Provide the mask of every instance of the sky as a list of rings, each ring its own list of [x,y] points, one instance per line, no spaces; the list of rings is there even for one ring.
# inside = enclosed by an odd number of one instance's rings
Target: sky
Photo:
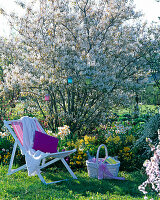
[[[158,16],[160,17],[160,2],[158,2],[155,0],[134,0],[134,2],[136,5],[136,9],[138,10],[142,10],[142,11],[145,15],[145,19],[149,21],[149,22],[154,21],[158,21],[158,19],[159,21]]]
[[[160,20],[158,20],[158,16],[160,16],[160,2],[156,2],[156,0],[134,0],[134,2],[136,5],[136,10],[143,10],[141,11],[145,14],[144,19],[148,21],[149,23],[153,21],[159,21],[160,21]],[[4,9],[7,13],[9,13],[14,10],[20,14],[21,15],[23,13],[19,6],[18,8],[14,2],[16,0],[0,0],[0,7]],[[0,16],[0,36],[10,37],[9,36],[10,32],[7,24],[7,20],[1,15]],[[29,0],[25,0],[26,2]]]

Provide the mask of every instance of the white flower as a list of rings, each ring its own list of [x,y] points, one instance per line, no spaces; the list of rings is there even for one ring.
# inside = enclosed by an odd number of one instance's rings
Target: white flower
[[[69,126],[65,125],[62,127],[58,127],[58,134],[62,139],[66,136],[70,134],[70,131]]]

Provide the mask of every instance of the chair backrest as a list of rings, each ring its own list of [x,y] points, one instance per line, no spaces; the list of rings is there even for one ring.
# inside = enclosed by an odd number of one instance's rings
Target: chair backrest
[[[36,126],[38,130],[39,131],[45,133],[44,129],[42,127],[36,118],[35,117],[33,118],[36,124]]]
[[[16,138],[17,137],[23,147],[23,125],[21,121],[22,120],[18,120],[6,121],[4,119],[4,123],[5,125],[9,130],[14,138],[15,140]],[[38,130],[39,131],[45,133],[44,129],[42,127],[36,118],[33,118],[36,124],[36,126]],[[10,126],[12,126],[13,130],[12,130]],[[14,133],[13,131],[14,129]],[[16,137],[15,135],[16,133]]]
[[[19,140],[23,147],[23,126],[21,121],[14,121],[16,122],[12,122],[11,124],[15,132],[17,137],[18,137]]]

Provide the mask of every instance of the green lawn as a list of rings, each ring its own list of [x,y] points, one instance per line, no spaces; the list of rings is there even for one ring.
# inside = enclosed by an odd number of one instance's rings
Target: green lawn
[[[65,178],[69,178],[69,181],[65,181],[60,183],[50,185],[46,185],[42,184],[37,176],[27,177],[27,171],[18,172],[12,175],[8,176],[7,173],[8,166],[0,166],[0,199],[17,200],[21,200],[26,199],[31,200],[38,199],[36,200],[46,199],[50,200],[57,199],[77,199],[81,200],[85,199],[106,200],[110,199],[119,200],[123,199],[128,200],[134,199],[136,200],[143,199],[143,195],[139,192],[137,188],[145,179],[145,175],[140,172],[134,172],[130,173],[124,172],[119,173],[119,175],[123,176],[127,179],[125,181],[111,180],[101,180],[93,179],[89,178],[86,171],[76,171],[75,173],[79,179],[74,181],[66,171],[58,170],[56,168],[52,168],[45,170],[44,174],[47,180],[51,181]],[[153,199],[158,199],[155,195]]]
[[[143,105],[139,104],[139,109],[141,114],[154,113],[158,113],[158,106],[152,105]],[[128,108],[123,108],[113,109],[113,112],[117,113],[118,115],[127,114],[125,113],[133,114],[134,110],[134,107],[133,106]]]

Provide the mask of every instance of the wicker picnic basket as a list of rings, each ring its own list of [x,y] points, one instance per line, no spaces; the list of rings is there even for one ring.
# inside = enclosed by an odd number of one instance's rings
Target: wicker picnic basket
[[[94,178],[98,178],[98,171],[100,163],[101,161],[102,163],[103,158],[99,158],[99,152],[102,146],[105,148],[105,156],[106,154],[105,158],[109,157],[108,156],[108,154],[107,147],[103,144],[101,144],[98,149],[97,151],[96,158],[95,162],[94,162],[91,160],[87,160],[86,163],[89,177]],[[117,177],[119,170],[120,165],[120,161],[116,161],[118,162],[115,164],[110,164],[106,163],[108,171],[115,177]],[[112,177],[108,177],[108,174],[104,173],[103,176],[104,179],[109,179]]]

